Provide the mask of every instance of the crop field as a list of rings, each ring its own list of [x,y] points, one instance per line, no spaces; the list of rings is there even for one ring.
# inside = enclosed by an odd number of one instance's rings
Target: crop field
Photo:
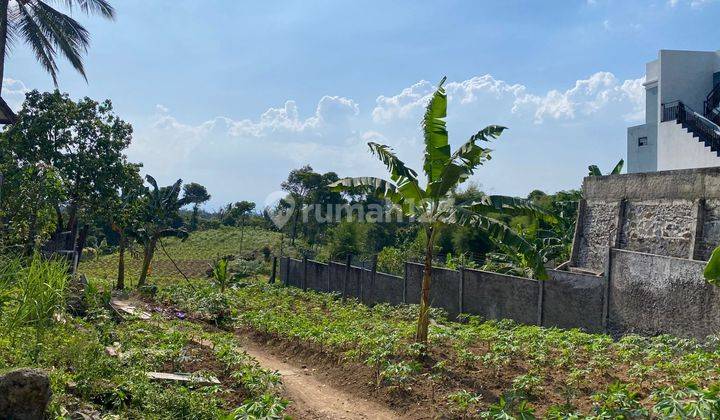
[[[435,314],[427,357],[419,357],[420,350],[412,339],[417,308],[412,306],[393,307],[381,305],[370,308],[351,300],[343,301],[339,296],[257,283],[233,289],[220,299],[212,285],[197,284],[194,290],[184,283],[162,289],[158,299],[209,320],[217,313],[228,314],[224,320],[235,328],[260,333],[266,338],[292,344],[308,351],[330,355],[366,381],[358,386],[404,412],[420,414],[429,410],[439,416],[504,418],[540,416],[554,418],[642,418],[646,417],[709,418],[718,414],[718,391],[715,385],[720,378],[720,350],[716,339],[703,343],[665,336],[651,338],[629,335],[615,342],[607,335],[594,335],[575,330],[562,330],[519,325],[509,321],[486,321],[471,317],[462,323],[445,321],[440,314]]]
[[[189,278],[204,277],[213,260],[230,255],[240,255],[246,258],[264,258],[264,252],[270,251],[273,255],[280,255],[281,233],[251,227],[245,228],[244,233],[238,227],[223,227],[216,229],[194,232],[185,242],[175,238],[163,239],[163,247],[156,251],[149,276],[153,282],[171,282],[185,279],[178,269]],[[81,261],[81,272],[90,277],[103,280],[108,283],[117,276],[117,254],[90,256]],[[139,248],[134,248],[126,254],[126,273],[128,285],[132,287],[138,278],[142,261],[142,255]],[[284,254],[297,252],[289,244],[289,240],[284,238]]]
[[[284,373],[268,368],[246,351],[248,341],[262,352],[315,373],[328,392],[366,397],[383,407],[391,407],[404,418],[554,418],[558,419],[663,418],[717,418],[719,411],[720,339],[713,337],[702,343],[668,336],[648,337],[629,335],[616,340],[606,335],[517,324],[510,321],[487,321],[473,316],[450,322],[442,312],[434,309],[427,348],[414,342],[418,306],[412,305],[367,307],[356,300],[268,283],[266,263],[259,263],[255,274],[231,280],[225,291],[203,272],[190,273],[190,282],[175,273],[151,275],[151,283],[158,286],[154,295],[132,293],[130,297],[154,315],[151,320],[121,319],[108,305],[116,261],[113,255],[82,263],[79,269],[90,277],[87,314],[82,318],[65,315],[38,338],[31,328],[22,327],[0,337],[0,370],[29,365],[48,369],[54,394],[50,412],[59,417],[80,411],[118,418],[281,418],[285,415],[312,419],[315,412],[284,387]],[[194,236],[200,252],[193,254],[191,242],[167,241],[167,251],[181,268],[231,251],[235,245],[220,242],[209,232]],[[190,372],[197,378],[214,376],[218,384],[177,383],[150,379],[147,372]],[[260,249],[280,238],[255,229],[248,250]],[[237,239],[237,232],[223,228],[228,242]]]

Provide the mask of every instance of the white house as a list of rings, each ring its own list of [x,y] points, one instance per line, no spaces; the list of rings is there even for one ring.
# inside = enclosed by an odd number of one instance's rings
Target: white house
[[[646,124],[627,128],[627,169],[629,173],[720,166],[720,81],[720,51],[713,52],[661,50],[657,59],[646,64]]]

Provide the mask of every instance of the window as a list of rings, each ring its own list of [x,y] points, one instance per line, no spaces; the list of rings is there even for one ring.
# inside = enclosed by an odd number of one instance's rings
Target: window
[[[648,142],[647,139],[647,137],[639,137],[638,140],[638,146],[643,147],[641,146],[646,146]]]

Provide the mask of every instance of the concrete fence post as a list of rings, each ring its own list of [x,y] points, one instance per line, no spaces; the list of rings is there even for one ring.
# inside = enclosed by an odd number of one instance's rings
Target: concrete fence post
[[[307,286],[308,268],[308,259],[307,255],[303,255],[303,271],[302,288],[305,292],[307,290]]]
[[[537,325],[542,327],[543,323],[544,302],[544,298],[545,280],[538,280],[538,291],[537,314]]]
[[[402,298],[402,302],[407,305],[407,292],[408,272],[408,263],[406,260],[404,263],[403,283]]]
[[[464,291],[465,275],[466,271],[464,265],[459,266],[459,304],[458,308],[459,308],[458,312],[463,314],[464,310]]]
[[[358,277],[358,281],[359,299],[361,303],[365,303],[364,294],[363,280],[367,271],[365,267],[365,261],[362,261],[361,266],[360,274]]]
[[[286,261],[286,272],[285,270],[286,275],[285,278],[281,279],[283,280],[284,287],[285,285],[287,287],[289,284],[290,270],[290,266],[291,260],[290,256],[286,256],[288,257],[285,257]]]
[[[277,256],[273,256],[272,263],[272,269],[270,279],[269,278],[269,283],[271,284],[275,283],[276,279],[277,260]]]
[[[372,258],[371,269],[370,289],[369,291],[370,295],[369,299],[371,304],[374,303],[375,293],[376,280],[377,266],[378,258],[376,253]]]
[[[612,262],[612,247],[607,247],[606,252],[605,264],[604,271],[604,283],[603,306],[601,324],[604,332],[608,332],[610,301],[609,303],[610,295],[611,280]]]
[[[330,258],[326,266],[326,290],[329,294],[331,291],[331,267],[332,261]]]
[[[344,274],[343,283],[343,288],[342,297],[346,299],[347,293],[347,285],[351,267],[351,263],[352,257],[349,253],[346,258],[345,270]]]
[[[584,222],[587,206],[587,202],[584,198],[579,200],[575,228],[573,236],[573,241],[570,260],[570,266],[578,266],[578,261],[579,249],[581,245],[582,235],[583,230],[584,226]]]
[[[691,240],[688,258],[691,259],[703,259],[704,256],[701,253],[705,211],[705,200],[701,198],[702,199],[695,200],[694,204],[693,219],[691,225]]]
[[[614,237],[610,245],[611,247],[620,249],[622,248],[621,243],[623,231],[623,227],[625,219],[625,215],[627,206],[627,199],[623,198],[618,205],[618,213],[616,217],[616,228]]]

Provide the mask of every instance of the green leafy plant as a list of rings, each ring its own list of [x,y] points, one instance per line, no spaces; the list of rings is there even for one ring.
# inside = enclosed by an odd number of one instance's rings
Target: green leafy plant
[[[613,168],[609,173],[609,175],[613,175],[620,174],[623,168],[624,164],[624,160],[620,158],[620,160]],[[591,165],[588,167],[589,175],[590,176],[601,176],[603,175],[598,166],[596,165]]]
[[[545,278],[546,274],[541,260],[532,246],[505,224],[492,216],[498,214],[537,214],[546,212],[525,200],[501,196],[484,196],[476,202],[456,204],[452,197],[452,191],[474,174],[475,169],[490,159],[490,149],[480,146],[478,142],[487,142],[500,136],[506,127],[494,125],[489,126],[472,135],[468,141],[451,154],[445,119],[447,115],[447,96],[443,85],[446,79],[444,77],[429,102],[422,122],[425,146],[423,170],[429,181],[423,190],[420,185],[416,171],[406,166],[388,146],[372,142],[368,143],[370,150],[389,170],[391,181],[373,177],[345,178],[329,185],[336,191],[354,191],[364,189],[373,193],[380,198],[390,200],[402,214],[418,219],[423,227],[425,235],[424,271],[420,299],[420,308],[416,331],[416,341],[427,343],[429,320],[429,301],[434,245],[442,225],[455,225],[470,226],[482,230],[490,237],[513,246],[527,258],[536,269],[539,278]]]
[[[217,283],[220,288],[221,293],[224,293],[230,277],[228,269],[228,258],[220,258],[213,263],[212,270],[212,274],[213,280]]]

